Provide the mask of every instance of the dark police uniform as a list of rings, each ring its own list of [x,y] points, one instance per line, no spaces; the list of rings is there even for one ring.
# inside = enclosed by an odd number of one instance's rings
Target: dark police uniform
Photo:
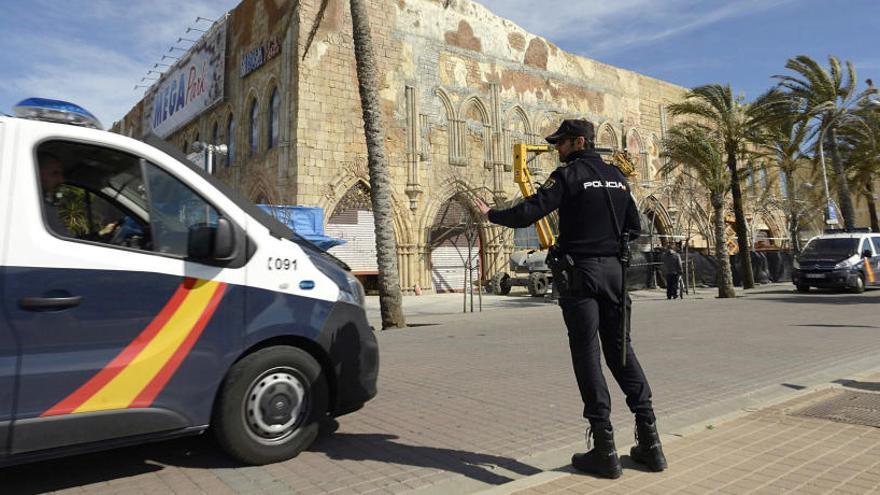
[[[628,406],[636,416],[636,444],[630,450],[631,459],[653,471],[663,471],[668,467],[657,430],[651,400],[651,391],[628,337],[623,344],[619,338],[622,306],[629,313],[632,305],[629,297],[622,301],[624,278],[620,258],[621,252],[620,233],[628,233],[632,239],[640,232],[639,215],[627,181],[619,169],[606,164],[593,150],[581,150],[568,153],[565,158],[566,163],[557,168],[537,192],[512,208],[504,210],[488,209],[488,220],[509,227],[525,227],[555,210],[559,211],[559,237],[552,256],[555,284],[560,290],[560,303],[567,328],[573,365],[584,405],[584,415],[592,425],[588,432],[595,442],[593,450],[572,455],[572,465],[578,470],[612,479],[622,476],[622,467],[615,447],[610,419],[610,397],[601,369],[600,344],[613,375],[625,394]],[[595,134],[592,124],[584,120],[564,120],[557,131],[545,139],[552,144],[561,144],[560,151],[573,149],[580,136],[591,145]],[[621,347],[625,344],[626,366],[621,359]]]
[[[488,218],[491,222],[513,228],[526,227],[555,210],[559,209],[559,237],[557,242],[562,252],[571,256],[580,276],[578,286],[560,296],[560,303],[567,328],[573,365],[584,406],[584,415],[590,422],[593,429],[610,427],[610,396],[602,372],[599,354],[601,345],[608,366],[626,396],[627,404],[639,422],[654,423],[650,387],[628,340],[626,366],[621,365],[619,342],[619,309],[622,279],[621,265],[618,256],[620,245],[609,210],[606,189],[610,192],[621,232],[632,232],[631,239],[640,232],[639,214],[627,181],[619,169],[605,163],[594,151],[584,150],[571,153],[567,158],[567,162],[556,169],[537,192],[512,208],[489,211]],[[632,304],[627,295],[627,310]]]

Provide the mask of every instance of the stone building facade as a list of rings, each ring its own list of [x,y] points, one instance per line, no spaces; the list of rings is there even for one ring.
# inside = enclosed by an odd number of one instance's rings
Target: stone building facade
[[[521,196],[511,174],[513,143],[539,143],[565,118],[585,118],[597,124],[599,145],[627,150],[636,163],[637,175],[630,180],[654,243],[674,234],[690,238],[697,247],[706,246],[711,236],[702,194],[679,178],[661,176],[660,142],[670,122],[665,106],[680,100],[686,88],[568,53],[470,0],[370,0],[374,52],[381,67],[381,96],[387,136],[386,149],[393,181],[395,222],[402,286],[406,292],[457,289],[456,284],[443,282],[439,267],[448,261],[451,248],[460,260],[475,259],[483,279],[504,268],[515,244],[512,231],[471,223],[474,196],[505,204]],[[346,0],[245,0],[227,15],[225,99],[168,137],[181,148],[198,141],[230,144],[231,156],[219,159],[214,173],[255,202],[320,206],[334,234],[369,220],[367,162],[348,5]],[[118,131],[131,135],[142,133],[142,102],[115,126]],[[245,73],[241,59],[261,45],[273,51],[256,70]],[[773,238],[786,232],[780,216],[754,213]],[[546,177],[557,164],[548,153],[533,162],[537,178]],[[362,229],[349,241],[363,241],[371,233]],[[473,245],[473,254],[461,255],[467,245]],[[369,276],[370,267],[359,270]]]

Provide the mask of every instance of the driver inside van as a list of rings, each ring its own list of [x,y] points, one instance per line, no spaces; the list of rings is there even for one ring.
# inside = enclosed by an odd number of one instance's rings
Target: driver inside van
[[[41,151],[38,155],[39,170],[44,204],[44,209],[47,223],[51,230],[57,234],[63,236],[70,237],[71,233],[66,224],[62,221],[59,209],[59,188],[65,181],[63,165],[60,159],[52,153]]]
[[[57,155],[47,151],[40,151],[37,156],[47,225],[51,231],[57,235],[68,238],[96,241],[101,243],[142,248],[143,230],[133,219],[126,215],[112,221],[97,213],[95,201],[83,203],[83,197],[74,193],[69,195],[65,192],[63,196],[61,188],[67,183],[63,163]],[[103,227],[93,232],[91,227],[82,223],[90,224],[95,216]],[[80,209],[89,210],[78,223],[75,212]],[[72,215],[71,219],[64,215]]]

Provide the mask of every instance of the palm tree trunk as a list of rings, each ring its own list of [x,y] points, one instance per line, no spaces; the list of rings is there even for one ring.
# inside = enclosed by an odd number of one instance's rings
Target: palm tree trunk
[[[880,232],[880,225],[878,222],[877,208],[875,199],[874,187],[872,179],[874,177],[869,177],[866,188],[868,192],[865,194],[869,211],[870,221],[872,232]]]
[[[354,48],[368,155],[368,163],[376,237],[377,259],[379,274],[380,309],[383,329],[395,327],[400,328],[405,327],[397,259],[397,248],[393,225],[393,208],[389,175],[384,145],[385,139],[377,82],[378,68],[374,57],[367,6],[365,0],[350,0],[352,16]]]
[[[799,217],[797,209],[797,191],[794,183],[793,172],[785,172],[786,190],[788,193],[788,209],[789,233],[792,249],[794,255],[799,255],[801,250],[799,234]]]
[[[839,150],[837,138],[837,130],[832,126],[829,131],[829,135],[833,169],[837,178],[837,184],[839,204],[844,223],[845,228],[849,229],[855,227],[855,213],[849,189],[848,182]]]
[[[731,176],[731,188],[735,218],[735,227],[739,249],[739,256],[741,277],[744,289],[752,289],[755,285],[750,256],[750,246],[744,213],[742,198],[738,175],[736,155],[736,150],[732,149],[727,151],[728,157],[727,163]]]
[[[719,193],[712,193],[710,200],[713,210],[713,222],[716,248],[715,252],[718,274],[717,272],[718,298],[732,298],[736,296],[734,287],[726,242],[724,216],[724,201],[723,194]]]

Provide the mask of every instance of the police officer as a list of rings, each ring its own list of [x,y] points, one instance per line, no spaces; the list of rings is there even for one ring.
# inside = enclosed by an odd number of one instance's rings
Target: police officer
[[[590,122],[583,120],[564,120],[556,132],[546,137],[546,141],[555,146],[562,163],[534,194],[512,208],[502,210],[490,209],[482,200],[476,200],[477,207],[491,222],[511,228],[526,227],[555,210],[559,209],[559,230],[558,247],[563,255],[568,255],[574,266],[569,272],[569,287],[561,291],[560,304],[567,329],[573,366],[584,405],[584,416],[590,423],[586,438],[593,437],[594,449],[573,455],[572,464],[576,469],[608,478],[621,476],[621,465],[615,448],[610,420],[610,395],[601,369],[600,345],[612,374],[625,394],[627,403],[636,418],[636,444],[631,451],[631,458],[654,471],[663,471],[667,466],[656,428],[649,384],[627,338],[625,367],[621,360],[620,325],[623,285],[618,231],[637,236],[640,230],[638,211],[625,178],[619,169],[604,162],[594,150],[594,128]],[[618,227],[614,227],[607,194],[609,192]],[[631,303],[627,295],[625,303],[628,311]]]

